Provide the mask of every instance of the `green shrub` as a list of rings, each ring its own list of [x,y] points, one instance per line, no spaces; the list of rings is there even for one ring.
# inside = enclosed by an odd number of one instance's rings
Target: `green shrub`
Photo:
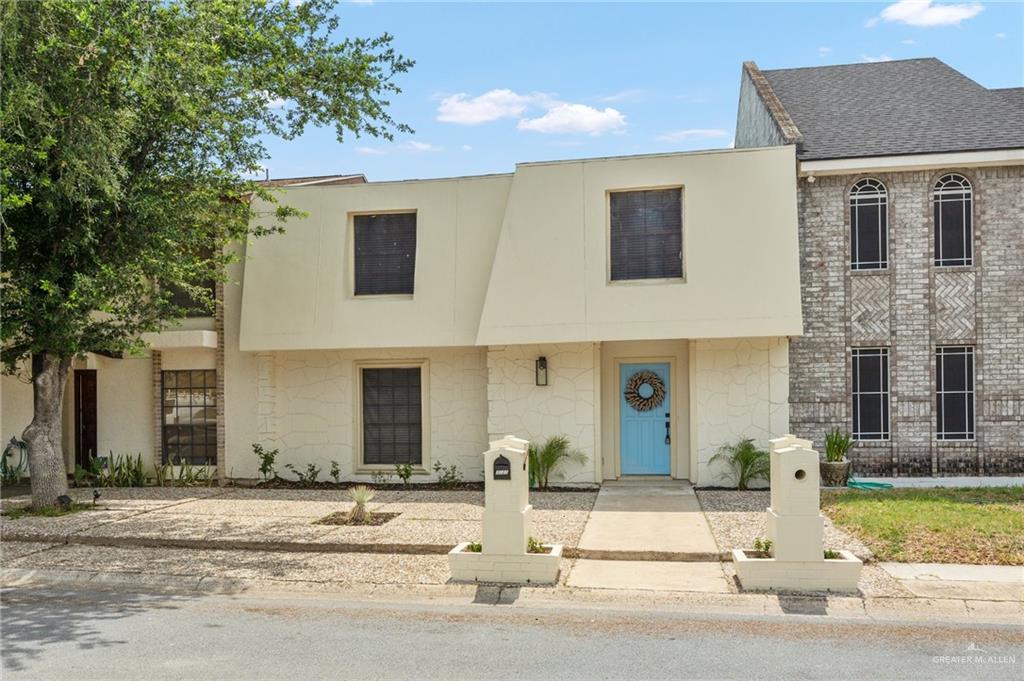
[[[330,476],[336,484],[340,483],[340,467],[337,461],[332,460],[330,463],[330,470],[329,474]]]
[[[720,461],[728,465],[736,481],[737,489],[742,490],[747,490],[750,483],[756,480],[763,480],[768,481],[770,477],[770,460],[768,452],[757,448],[752,438],[745,438],[734,444],[721,446],[709,462]],[[719,477],[727,477],[727,473]]]
[[[305,472],[299,470],[292,464],[288,463],[283,466],[293,473],[299,482],[305,484],[315,484],[321,471],[320,467],[312,463],[307,464]]]
[[[762,552],[769,555],[772,553],[773,545],[773,540],[766,538],[763,539],[759,537],[755,539],[753,547],[755,551]]]
[[[839,559],[843,557],[840,552],[835,550],[829,549],[825,549],[823,554],[825,559]]]
[[[413,468],[411,464],[406,463],[402,464],[395,464],[395,474],[401,479],[404,486],[408,487],[411,478],[413,474]]]
[[[482,552],[482,546],[480,542],[474,542],[476,541],[468,543],[465,550],[469,552],[479,553]]]
[[[135,456],[127,455],[115,455],[111,452],[108,457],[97,457],[90,462],[95,485],[102,487],[140,487],[145,486],[147,479],[141,453]]]
[[[264,481],[268,481],[273,478],[277,477],[275,465],[275,460],[279,453],[279,449],[266,449],[259,443],[253,443],[252,447],[254,454],[260,459],[259,471],[262,476]]]
[[[838,427],[827,433],[825,439],[825,457],[827,462],[836,463],[842,462],[845,458],[853,443],[850,433],[842,433]]]
[[[587,459],[586,455],[582,450],[572,447],[569,439],[566,435],[550,436],[542,445],[530,444],[528,449],[529,469],[531,485],[535,485],[541,489],[546,489],[549,485],[549,478],[552,472],[565,461],[575,461],[583,464]]]
[[[541,541],[531,536],[532,537],[528,537],[527,548],[527,552],[535,554],[542,553],[548,553],[546,548]]]
[[[438,485],[442,488],[447,489],[455,487],[459,485],[463,482],[463,477],[456,464],[452,464],[448,466],[443,466],[439,461],[434,463],[433,470],[438,476]]]

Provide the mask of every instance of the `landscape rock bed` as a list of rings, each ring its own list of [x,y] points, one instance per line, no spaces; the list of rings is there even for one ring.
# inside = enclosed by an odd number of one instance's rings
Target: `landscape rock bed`
[[[728,552],[734,549],[752,549],[755,539],[766,537],[766,522],[765,509],[771,504],[769,491],[751,491],[696,490],[697,496],[721,552]],[[825,523],[824,545],[826,549],[848,550],[865,562],[873,560],[873,554],[861,541],[838,528],[826,516]]]

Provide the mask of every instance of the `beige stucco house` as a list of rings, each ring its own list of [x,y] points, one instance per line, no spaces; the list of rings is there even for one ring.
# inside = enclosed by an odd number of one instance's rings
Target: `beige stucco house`
[[[67,391],[65,445],[69,465],[94,451],[141,452],[146,459],[217,463],[220,476],[249,479],[257,475],[256,442],[282,450],[277,466],[338,463],[345,479],[368,479],[375,470],[393,471],[395,463],[410,463],[428,479],[435,463],[456,464],[467,479],[480,479],[487,442],[509,433],[534,440],[565,433],[588,458],[563,470],[564,483],[588,484],[629,475],[661,475],[714,485],[708,461],[719,445],[748,435],[762,441],[788,430],[788,337],[801,334],[794,146],[519,164],[512,174],[366,184],[361,177],[304,181],[279,187],[282,202],[305,211],[306,217],[289,222],[286,231],[241,246],[243,258],[219,292],[224,303],[218,318],[196,318],[149,338],[153,349],[148,356],[119,359],[91,356],[80,361]],[[31,418],[31,386],[15,377],[3,377],[3,436],[18,435]]]

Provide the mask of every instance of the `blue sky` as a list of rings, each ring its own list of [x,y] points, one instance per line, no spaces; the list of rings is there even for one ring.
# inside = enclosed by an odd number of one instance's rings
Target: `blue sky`
[[[988,88],[1024,85],[1024,3],[936,3],[925,0],[904,0],[895,3],[463,4],[360,2],[338,5],[342,36],[393,34],[397,50],[418,62],[398,80],[404,92],[392,101],[392,116],[416,129],[390,143],[370,137],[337,142],[332,129],[313,129],[295,141],[267,140],[271,177],[363,172],[371,180],[437,177],[512,171],[516,162],[726,147],[732,142],[741,63],[753,59],[764,69],[936,56]]]

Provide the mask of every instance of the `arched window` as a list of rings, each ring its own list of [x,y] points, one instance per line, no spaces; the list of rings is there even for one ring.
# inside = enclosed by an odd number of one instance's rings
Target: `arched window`
[[[857,182],[850,191],[851,241],[851,268],[855,270],[884,269],[888,267],[887,250],[887,192],[885,186],[876,179],[866,178]]]
[[[960,266],[973,264],[972,198],[972,188],[970,182],[963,176],[956,174],[943,175],[936,183],[933,192],[934,230],[934,261],[936,266]]]

